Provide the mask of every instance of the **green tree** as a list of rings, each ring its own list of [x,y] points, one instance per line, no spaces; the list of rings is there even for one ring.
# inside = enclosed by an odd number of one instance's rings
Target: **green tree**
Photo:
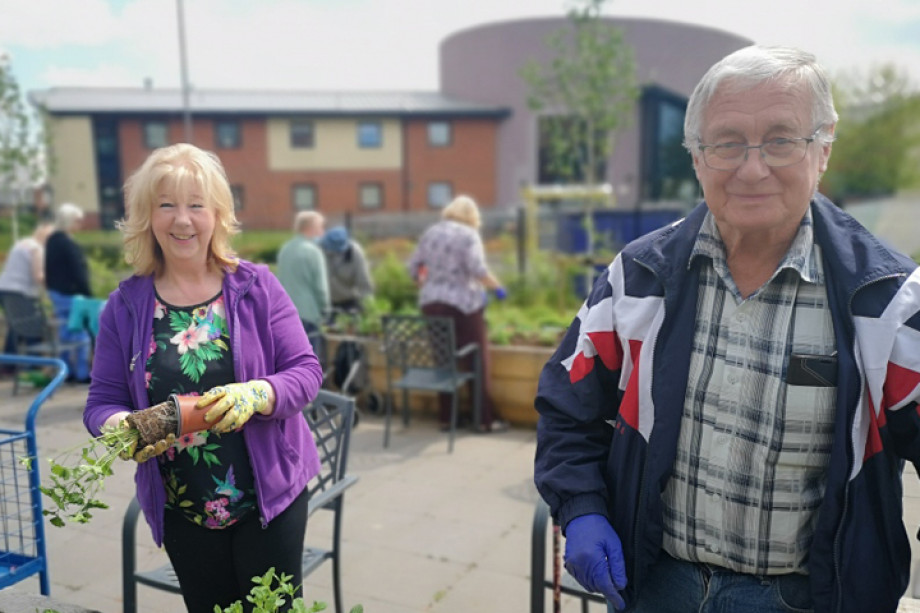
[[[600,182],[607,161],[614,150],[616,133],[629,123],[638,94],[633,50],[623,39],[621,30],[601,16],[605,0],[577,0],[575,5],[568,13],[569,24],[551,34],[546,43],[554,54],[548,67],[532,61],[522,69],[521,75],[530,87],[527,106],[540,116],[541,141],[544,147],[544,163],[549,171],[569,182],[583,182],[591,186]]]
[[[822,191],[838,202],[861,197],[890,194],[902,189],[920,186],[920,93],[913,88],[905,72],[889,64],[874,69],[867,75],[852,73],[839,76],[834,82],[834,93],[839,115],[832,155],[828,170],[822,180]]]
[[[38,122],[34,114],[29,112],[16,79],[13,73],[10,57],[7,53],[0,51],[0,201],[13,205],[12,214],[13,233],[15,239],[18,233],[17,215],[20,204],[32,202],[32,189],[42,177],[42,157],[43,149]]]

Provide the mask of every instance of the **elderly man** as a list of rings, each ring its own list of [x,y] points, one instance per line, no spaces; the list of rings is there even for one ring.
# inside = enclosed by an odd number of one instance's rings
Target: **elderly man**
[[[319,243],[325,232],[325,218],[321,213],[314,211],[301,211],[294,218],[294,236],[280,248],[277,259],[277,272],[279,280],[295,305],[308,336],[320,361],[325,365],[325,348],[320,327],[330,310],[330,296],[325,257]]]
[[[540,415],[534,480],[566,534],[566,568],[587,588],[605,594],[611,608],[639,612],[893,612],[908,583],[911,550],[901,519],[901,459],[920,460],[920,372],[920,277],[915,262],[889,249],[815,190],[829,160],[837,117],[827,76],[812,56],[796,49],[754,46],[729,54],[706,73],[689,99],[684,137],[706,200],[681,221],[628,244],[602,275],[542,374],[535,403]]]

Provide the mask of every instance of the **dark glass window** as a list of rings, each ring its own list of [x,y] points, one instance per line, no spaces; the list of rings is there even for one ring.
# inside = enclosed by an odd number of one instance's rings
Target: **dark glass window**
[[[293,148],[313,148],[315,145],[315,135],[314,122],[310,120],[292,120],[290,123],[290,146]]]
[[[380,121],[359,121],[357,128],[357,134],[358,146],[361,148],[378,148],[382,146],[382,127]]]
[[[433,121],[428,123],[428,142],[430,146],[437,147],[444,147],[449,146],[452,142],[452,135],[451,124],[446,121]]]
[[[699,190],[690,155],[682,145],[684,120],[687,102],[686,98],[652,86],[643,92],[641,101],[642,117],[642,133],[641,198],[646,201],[675,200],[690,202],[697,198]]]
[[[168,137],[168,127],[166,121],[146,121],[143,125],[143,138],[145,147],[149,149],[154,149],[167,146],[169,144]]]
[[[219,120],[215,122],[215,139],[217,148],[222,149],[232,149],[241,147],[241,131],[239,122],[232,120]]]

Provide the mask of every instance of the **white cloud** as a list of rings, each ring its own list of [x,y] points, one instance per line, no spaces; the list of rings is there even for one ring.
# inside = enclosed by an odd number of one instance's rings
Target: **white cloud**
[[[104,44],[117,34],[118,21],[105,0],[82,0],[75,2],[64,0],[0,0],[0,40],[9,46],[16,45],[28,49],[53,48],[70,44],[87,45]]]
[[[452,33],[485,23],[537,16],[563,15],[570,4],[567,0],[532,0],[516,2],[489,0],[273,0],[184,0],[189,77],[196,87],[331,89],[436,89],[438,81],[438,51],[440,43]],[[85,84],[136,85],[149,76],[157,85],[174,87],[181,83],[176,0],[0,0],[0,43],[13,51],[16,67],[22,54],[33,53],[43,61],[32,61],[24,78],[40,87],[66,84],[82,77]],[[869,4],[863,0],[776,0],[758,11],[738,10],[737,0],[613,0],[606,11],[611,16],[638,16],[696,23],[740,34],[758,42],[792,44],[813,51],[831,71],[890,62],[912,69],[920,81],[920,37],[905,36],[899,28],[920,18],[920,3],[915,0],[883,0]]]

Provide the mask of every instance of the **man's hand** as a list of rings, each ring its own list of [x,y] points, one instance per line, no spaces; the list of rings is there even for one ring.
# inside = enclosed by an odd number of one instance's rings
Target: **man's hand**
[[[205,392],[197,402],[196,407],[201,408],[210,406],[205,416],[205,421],[212,423],[219,419],[210,429],[215,432],[224,433],[240,428],[250,419],[255,412],[266,414],[273,410],[274,394],[270,384],[266,381],[255,379],[244,383],[234,383],[215,387]]]
[[[605,516],[598,514],[589,514],[572,519],[566,527],[565,568],[585,589],[603,594],[618,610],[625,610],[625,601],[619,593],[627,584],[621,541]]]

